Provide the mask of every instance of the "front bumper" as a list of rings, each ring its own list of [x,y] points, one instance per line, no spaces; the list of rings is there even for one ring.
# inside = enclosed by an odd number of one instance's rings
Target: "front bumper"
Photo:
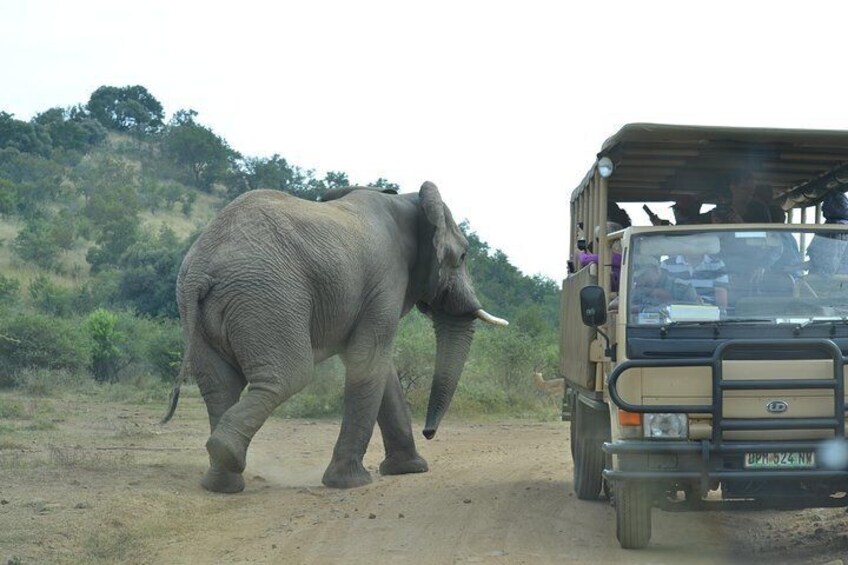
[[[845,481],[848,477],[848,469],[829,469],[821,467],[784,469],[745,469],[743,462],[746,453],[786,452],[816,453],[823,440],[764,441],[739,441],[725,439],[724,432],[753,431],[830,430],[833,438],[845,438],[845,399],[844,358],[842,352],[833,341],[826,339],[792,339],[788,340],[729,340],[718,346],[711,358],[628,360],[618,365],[609,376],[607,387],[613,404],[626,411],[639,413],[658,412],[710,414],[712,430],[711,438],[698,441],[645,439],[620,440],[603,444],[603,452],[615,457],[615,468],[603,471],[604,478],[614,481],[700,482],[702,492],[718,482],[739,481]],[[627,369],[645,367],[687,367],[708,365],[712,370],[712,403],[705,405],[639,405],[628,403],[618,394],[618,380]],[[833,411],[829,415],[811,418],[755,418],[745,419],[724,417],[724,392],[729,391],[814,390],[831,390]],[[723,377],[723,362],[729,358],[739,358],[768,360],[791,350],[801,358],[808,355],[832,360],[833,366],[832,378],[806,379],[802,378],[758,380],[728,380]]]
[[[746,453],[767,452],[816,452],[821,445],[820,441],[762,442],[726,442],[716,445],[707,440],[697,441],[622,440],[602,444],[606,454],[619,456],[618,469],[605,469],[602,476],[611,481],[631,480],[669,482],[701,482],[703,489],[717,481],[740,480],[760,481],[793,479],[810,480],[848,479],[848,470],[834,470],[817,467],[804,469],[744,469],[741,462]]]

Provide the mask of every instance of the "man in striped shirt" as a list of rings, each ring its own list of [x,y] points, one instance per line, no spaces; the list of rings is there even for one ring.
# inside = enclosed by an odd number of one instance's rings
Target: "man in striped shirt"
[[[724,262],[720,259],[707,255],[688,256],[680,255],[670,257],[662,261],[661,267],[673,277],[688,282],[697,292],[704,303],[718,306],[722,312],[726,311],[728,300],[728,294],[729,279]]]

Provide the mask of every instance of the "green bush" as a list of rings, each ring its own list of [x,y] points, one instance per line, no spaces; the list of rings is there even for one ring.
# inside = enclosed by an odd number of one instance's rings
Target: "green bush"
[[[127,362],[133,370],[128,372],[134,375],[151,374],[164,382],[173,383],[179,371],[182,357],[182,333],[178,322],[168,319],[153,319],[145,317],[137,317],[128,312],[119,314],[119,330],[128,336],[127,351]]]
[[[344,369],[341,363],[336,357],[319,365],[316,369],[315,375],[311,383],[280,406],[275,413],[278,416],[286,418],[317,418],[341,415],[343,409]]]
[[[78,287],[73,297],[72,304],[73,309],[76,313],[83,314],[88,313],[100,307],[105,307],[113,305],[117,299],[119,282],[121,276],[120,272],[114,269],[106,269],[90,277],[82,286]]]
[[[128,337],[117,329],[118,316],[114,313],[99,307],[85,318],[84,327],[92,341],[91,370],[95,379],[100,382],[117,382],[118,373],[125,358],[124,350]]]
[[[20,314],[12,318],[0,320],[0,386],[10,386],[15,384],[15,376],[23,369],[30,368],[65,369],[72,373],[84,370],[89,364],[91,357],[91,341],[86,332],[80,331],[78,321],[52,317],[41,314]]]
[[[190,242],[180,242],[173,231],[168,228],[162,228],[157,235],[147,234],[127,249],[120,259],[121,274],[117,291],[117,298],[142,314],[153,316],[168,316],[176,319],[178,315],[174,291],[179,269]]]
[[[54,235],[54,231],[50,221],[42,218],[31,218],[17,235],[13,245],[14,252],[24,261],[32,263],[44,269],[51,270],[56,269],[59,263],[59,256],[62,250]]]
[[[67,317],[71,315],[73,311],[74,293],[69,289],[61,287],[55,284],[49,276],[42,273],[36,276],[31,282],[29,288],[29,292],[33,305],[40,311],[46,314],[63,317]]]
[[[412,394],[419,389],[429,391],[434,370],[435,356],[435,335],[430,320],[415,310],[402,320],[395,340],[394,353],[394,361],[402,388],[407,395]]]
[[[19,296],[20,284],[18,280],[4,276],[0,273],[0,306],[10,306],[17,302]]]

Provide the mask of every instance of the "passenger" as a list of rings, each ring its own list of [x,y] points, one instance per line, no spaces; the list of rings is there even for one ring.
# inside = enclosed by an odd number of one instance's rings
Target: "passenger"
[[[757,184],[754,190],[754,201],[760,203],[765,209],[769,223],[786,223],[786,213],[778,203],[774,200],[772,188],[769,185]]]
[[[633,274],[634,278],[632,287],[631,306],[639,311],[645,308],[651,308],[658,307],[673,303],[684,303],[695,304],[700,303],[698,294],[692,286],[685,281],[675,278],[666,271],[660,268],[660,262],[654,257],[643,255],[637,255],[634,259]]]
[[[672,207],[675,219],[676,225],[684,225],[706,223],[712,223],[711,218],[709,213],[701,214],[700,211],[702,203],[692,196],[688,195],[681,195]]]
[[[715,208],[709,212],[710,223],[768,223],[772,222],[769,210],[769,205],[759,198],[754,197],[756,191],[752,173],[748,171],[739,171],[728,176],[724,182],[724,186],[719,191],[716,196],[717,203]]]
[[[610,290],[618,293],[619,289],[620,274],[622,257],[620,252],[613,251],[611,255],[611,269],[610,280],[611,286]],[[599,233],[597,229],[595,231],[595,239],[594,244],[590,243],[587,250],[578,252],[578,262],[580,269],[592,263],[597,264],[599,260],[598,255],[592,252],[599,240]],[[623,229],[622,226],[614,222],[607,222],[607,232],[610,233]]]
[[[762,200],[762,191],[760,192],[761,198],[754,197],[757,190],[752,173],[747,170],[741,170],[730,175],[727,182],[729,197],[729,204],[736,218],[741,218],[742,222],[749,223],[770,223],[769,205]]]
[[[846,250],[848,246],[848,233],[825,234],[821,233],[814,236],[807,250],[807,254],[810,259],[810,272],[822,275],[830,275],[845,270]],[[822,212],[825,218],[825,224],[836,224],[845,225],[848,229],[848,199],[842,192],[831,192],[824,199],[822,205]]]
[[[662,262],[661,267],[673,277],[689,283],[695,290],[703,303],[719,307],[722,312],[726,312],[728,304],[728,295],[729,279],[725,264],[721,259],[706,254],[702,255],[680,255],[673,258],[669,257]]]
[[[617,229],[621,229],[632,226],[631,220],[627,212],[620,207],[615,201],[609,201],[607,208],[607,218],[609,222],[617,224],[621,227]]]

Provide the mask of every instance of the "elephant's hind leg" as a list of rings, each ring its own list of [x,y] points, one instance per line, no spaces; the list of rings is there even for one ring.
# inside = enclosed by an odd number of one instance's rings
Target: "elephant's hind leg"
[[[428,471],[428,464],[416,449],[412,431],[411,416],[405,401],[400,383],[394,367],[388,379],[378,415],[378,422],[381,430],[386,456],[379,468],[381,475],[393,475],[424,472]]]
[[[243,349],[236,348],[236,356],[248,384],[247,389],[238,402],[223,414],[206,444],[211,459],[219,468],[232,473],[241,473],[245,469],[247,448],[254,435],[278,406],[305,386],[311,377],[314,367],[312,352],[306,331],[277,334],[286,336],[284,343],[271,343],[261,337],[251,336],[250,351],[242,344]]]
[[[207,408],[211,431],[215,430],[220,419],[227,410],[237,403],[245,384],[244,377],[204,341],[199,340],[192,344],[193,357],[192,362],[194,375]],[[241,492],[246,487],[241,473],[228,471],[222,468],[210,456],[210,466],[201,481],[201,486],[209,491],[227,493]]]

